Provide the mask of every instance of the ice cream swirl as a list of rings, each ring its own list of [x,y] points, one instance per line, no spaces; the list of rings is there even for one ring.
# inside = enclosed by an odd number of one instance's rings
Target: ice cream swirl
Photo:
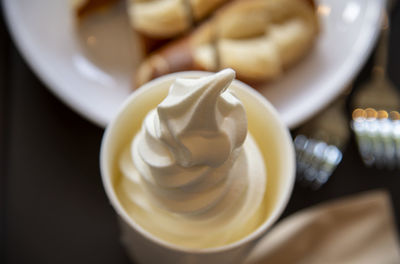
[[[254,216],[260,208],[264,195],[266,180],[265,166],[256,144],[247,132],[247,122],[245,110],[241,102],[227,89],[235,77],[235,72],[229,68],[218,73],[198,79],[177,79],[170,88],[169,94],[155,109],[148,113],[143,123],[141,131],[135,136],[130,147],[124,152],[120,160],[120,168],[124,177],[121,183],[123,196],[136,206],[136,212],[132,212],[132,217],[159,236],[176,243],[197,244],[192,246],[208,247],[226,243],[246,230],[251,229],[260,221]],[[205,232],[216,232],[213,236],[202,238]],[[235,230],[236,234],[225,233],[227,229]]]

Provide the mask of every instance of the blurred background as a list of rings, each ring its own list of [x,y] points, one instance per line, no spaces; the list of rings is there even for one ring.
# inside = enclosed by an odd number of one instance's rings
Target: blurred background
[[[3,11],[0,18],[0,222],[1,263],[130,263],[119,241],[117,220],[102,187],[99,169],[99,150],[103,129],[86,120],[68,107],[51,93],[32,71],[16,47],[7,28]],[[398,171],[365,166],[359,154],[353,133],[343,149],[343,159],[326,183],[317,191],[297,183],[282,219],[300,210],[331,199],[375,189],[384,189],[390,192],[396,226],[400,228],[400,175]],[[389,45],[388,70],[389,76],[398,89],[400,85],[400,7],[398,3],[392,10]],[[353,86],[355,90],[370,78],[373,56],[373,52],[356,77]],[[354,90],[346,94],[347,114],[350,123],[351,110],[348,104]],[[294,137],[298,132],[300,127],[291,129]]]

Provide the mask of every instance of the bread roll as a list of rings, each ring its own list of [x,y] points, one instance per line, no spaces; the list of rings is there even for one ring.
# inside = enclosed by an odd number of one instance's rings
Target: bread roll
[[[154,78],[171,72],[187,70],[198,70],[215,71],[229,67],[235,69],[239,79],[252,82],[258,82],[276,79],[288,68],[297,62],[310,50],[319,31],[318,21],[314,4],[308,0],[237,0],[219,9],[211,19],[201,25],[187,36],[172,42],[152,54],[144,60],[136,74],[136,84],[140,85]]]

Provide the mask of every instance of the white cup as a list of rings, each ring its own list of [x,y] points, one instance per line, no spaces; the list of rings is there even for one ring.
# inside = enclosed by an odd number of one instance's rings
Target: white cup
[[[122,150],[132,139],[135,134],[140,130],[143,119],[150,110],[154,108],[166,97],[169,87],[177,77],[187,77],[194,78],[204,76],[211,73],[203,72],[181,72],[164,76],[147,83],[132,93],[121,106],[115,117],[107,127],[101,145],[100,164],[103,183],[107,195],[119,218],[123,244],[131,258],[137,263],[172,263],[176,264],[187,263],[193,264],[198,263],[216,264],[231,263],[241,263],[258,241],[274,223],[282,213],[291,195],[295,177],[295,155],[291,137],[287,128],[282,122],[276,110],[264,97],[252,88],[242,82],[235,80],[230,87],[242,102],[246,110],[248,121],[248,129],[256,141],[265,159],[267,168],[266,205],[268,214],[264,222],[253,232],[236,242],[216,248],[198,249],[185,248],[162,240],[148,232],[129,217],[119,201],[114,188],[114,184],[118,173],[118,159]]]

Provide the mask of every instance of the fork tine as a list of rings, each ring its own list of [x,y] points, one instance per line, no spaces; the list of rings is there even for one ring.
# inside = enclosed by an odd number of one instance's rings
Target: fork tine
[[[394,169],[395,165],[395,145],[393,133],[393,122],[389,119],[389,115],[386,111],[382,110],[378,111],[379,133],[383,147],[383,158],[382,156],[384,168],[385,167],[389,169]]]
[[[400,113],[396,111],[392,111],[389,113],[389,117],[391,121],[392,125],[392,130],[391,132],[392,136],[392,140],[394,147],[394,168],[400,169]]]
[[[308,140],[305,136],[301,135],[295,136],[294,143],[296,155],[297,179],[301,180],[301,179],[303,175],[302,175],[306,168],[306,164],[304,160],[304,157],[305,153],[304,153]]]
[[[395,161],[397,165],[397,168],[400,169],[400,122],[399,120],[395,120],[397,121],[394,121],[394,127],[393,131],[395,147]]]
[[[374,158],[372,154],[372,141],[369,135],[369,131],[367,117],[365,110],[359,108],[354,110],[352,115],[353,121],[352,119],[351,127],[355,133],[356,139],[359,149],[360,154],[363,161],[367,166],[371,166],[374,162]]]

